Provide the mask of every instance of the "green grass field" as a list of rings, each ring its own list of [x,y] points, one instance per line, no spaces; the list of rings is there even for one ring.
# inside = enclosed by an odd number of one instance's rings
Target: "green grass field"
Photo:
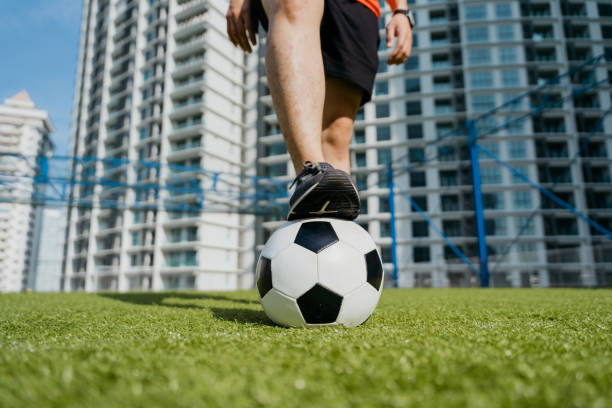
[[[481,407],[535,406],[560,407],[612,407],[612,291],[608,290],[385,290],[376,313],[360,328],[288,329],[273,326],[264,315],[255,292],[213,293],[61,294],[0,295],[0,407],[66,407],[153,406],[208,407],[357,407],[388,406],[399,407],[458,406]]]

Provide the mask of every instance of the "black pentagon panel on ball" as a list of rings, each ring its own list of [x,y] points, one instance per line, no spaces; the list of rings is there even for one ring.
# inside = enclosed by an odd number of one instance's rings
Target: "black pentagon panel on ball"
[[[368,253],[365,256],[366,265],[367,269],[367,282],[371,285],[377,290],[379,290],[381,286],[383,277],[383,267],[379,256],[376,250],[373,250]]]
[[[272,287],[271,264],[271,260],[267,258],[262,256],[259,263],[257,273],[257,287],[261,298],[263,298],[273,286]]]
[[[303,317],[307,324],[329,324],[335,322],[339,314],[343,298],[339,295],[317,284],[297,299],[297,302]]]
[[[339,241],[338,237],[335,232],[332,225],[328,222],[324,221],[315,221],[311,222],[306,222],[301,225],[294,242],[299,245],[315,253],[318,253],[333,244]]]

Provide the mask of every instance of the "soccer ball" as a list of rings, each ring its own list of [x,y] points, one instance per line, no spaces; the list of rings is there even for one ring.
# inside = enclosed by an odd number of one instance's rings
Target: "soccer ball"
[[[367,320],[376,307],[382,290],[383,276],[382,262],[370,235],[356,223],[339,219],[317,218],[285,223],[270,237],[260,256],[257,267],[257,290],[266,315],[277,324],[293,327],[305,327],[331,325],[357,326]]]

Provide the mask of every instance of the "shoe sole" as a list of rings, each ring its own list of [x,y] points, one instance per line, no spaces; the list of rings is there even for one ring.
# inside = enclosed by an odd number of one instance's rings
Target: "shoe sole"
[[[290,221],[300,219],[322,217],[328,217],[352,220],[358,217],[360,210],[360,201],[357,189],[346,175],[339,173],[328,173],[322,179],[303,194],[290,209],[287,219]]]

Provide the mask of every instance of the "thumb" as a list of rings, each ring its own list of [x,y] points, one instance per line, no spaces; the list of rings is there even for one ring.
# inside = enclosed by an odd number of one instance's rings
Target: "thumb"
[[[394,24],[391,22],[387,25],[386,30],[386,47],[389,48],[392,46],[393,42],[394,35],[395,29]]]

